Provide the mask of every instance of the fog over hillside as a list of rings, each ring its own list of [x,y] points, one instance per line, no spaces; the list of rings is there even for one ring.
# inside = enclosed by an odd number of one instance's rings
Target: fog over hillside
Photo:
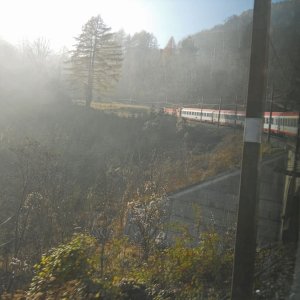
[[[289,0],[272,4],[272,17],[268,75],[267,98],[273,92],[273,115],[269,114],[270,102],[266,101],[265,114],[249,118],[245,111],[251,50],[252,10],[228,18],[224,23],[176,41],[171,36],[166,46],[161,48],[154,34],[143,30],[130,35],[122,30],[115,33],[99,14],[91,15],[76,35],[72,49],[52,50],[48,40],[43,37],[13,45],[0,38],[0,298],[18,300],[68,299],[143,300],[228,299],[231,287],[235,237],[240,169],[244,161],[243,126],[250,153],[268,168],[261,183],[264,200],[262,205],[263,211],[257,218],[264,218],[266,232],[253,255],[255,262],[255,300],[286,299],[291,289],[295,259],[295,242],[288,244],[279,235],[279,231],[298,237],[298,196],[293,192],[297,185],[297,169],[292,170],[296,139],[298,132],[300,85],[300,0]],[[257,202],[254,195],[247,204]],[[285,205],[289,196],[293,204]],[[249,165],[256,167],[251,156]],[[252,180],[244,180],[246,188]],[[265,67],[259,69],[263,75]]]

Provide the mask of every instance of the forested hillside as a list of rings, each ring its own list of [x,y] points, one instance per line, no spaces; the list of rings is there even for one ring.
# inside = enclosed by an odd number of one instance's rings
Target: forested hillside
[[[159,49],[155,36],[146,32],[141,32],[129,37],[123,33],[120,37],[123,41],[125,53],[121,79],[112,97],[119,99],[131,99],[144,102],[166,102],[188,104],[201,102],[203,96],[206,103],[217,103],[221,96],[226,103],[234,103],[236,96],[240,103],[244,103],[247,93],[252,21],[252,9],[238,16],[232,16],[222,24],[188,37],[176,44],[172,38],[163,50]],[[272,84],[274,88],[277,102],[283,103],[290,108],[295,106],[299,97],[299,76],[300,30],[300,3],[296,0],[291,0],[272,4],[271,39],[269,58],[269,93]]]
[[[235,103],[236,96],[240,105],[246,101],[251,38],[251,29],[252,11],[250,10],[238,16],[233,16],[222,24],[188,37],[176,43],[172,37],[164,49],[158,45],[156,37],[152,34],[144,31],[135,34],[131,36],[121,31],[113,35],[113,43],[117,44],[122,46],[122,67],[119,59],[116,79],[118,84],[109,89],[102,87],[101,91],[95,86],[93,101],[119,100],[129,100],[150,105],[160,103],[196,104],[201,102],[203,97],[205,103],[218,103],[221,96],[223,103]],[[51,98],[85,100],[85,90],[80,90],[78,84],[70,84],[68,61],[74,59],[76,51],[70,53],[66,49],[60,53],[54,53],[45,39],[39,39],[33,42],[24,42],[18,49],[4,41],[0,41],[1,86],[0,95],[12,102],[22,94],[22,99],[39,101]],[[295,109],[299,99],[299,93],[300,13],[300,5],[298,0],[291,0],[272,4],[271,37],[269,52],[269,66],[268,95],[273,85],[276,103],[281,104],[276,109]],[[97,72],[93,76],[98,77]]]
[[[185,126],[174,118],[155,113],[146,114],[135,117],[120,117],[100,111],[70,104],[45,103],[41,105],[31,104],[14,106],[2,105],[1,115],[0,176],[1,195],[0,200],[0,268],[1,288],[10,290],[26,285],[32,274],[32,267],[45,251],[71,237],[74,232],[86,232],[98,236],[97,227],[106,230],[105,240],[126,237],[127,215],[133,204],[151,197],[158,198],[179,187],[201,181],[207,177],[237,165],[240,152],[240,138],[230,130],[226,138],[221,137],[224,132],[214,128]],[[136,240],[137,246],[142,241]]]

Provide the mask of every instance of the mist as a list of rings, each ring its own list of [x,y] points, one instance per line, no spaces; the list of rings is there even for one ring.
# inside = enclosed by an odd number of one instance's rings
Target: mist
[[[160,45],[154,33],[143,30],[133,33],[114,31],[97,12],[84,21],[73,40],[73,46],[59,51],[52,49],[50,40],[42,36],[33,40],[24,40],[16,46],[0,38],[0,299],[227,299],[231,288],[241,163],[243,159],[243,135],[249,78],[253,10],[248,10],[239,15],[234,15],[214,27],[191,34],[178,41],[171,35],[166,45]],[[296,148],[299,116],[300,6],[297,0],[272,3],[266,94],[262,124],[263,137],[261,146],[262,174],[255,273],[255,299],[272,299],[288,296],[292,290],[297,238],[296,217],[297,180],[293,177],[298,171]]]

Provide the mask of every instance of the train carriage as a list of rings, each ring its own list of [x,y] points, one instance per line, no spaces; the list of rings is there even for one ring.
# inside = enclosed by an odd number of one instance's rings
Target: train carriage
[[[216,123],[220,125],[235,126],[243,126],[245,119],[245,112],[241,111],[225,110],[203,109],[197,108],[164,108],[165,113],[174,115],[182,117],[183,119],[211,123]],[[264,132],[268,132],[270,128],[271,134],[286,136],[297,136],[299,112],[273,112],[270,118],[270,112],[264,112],[264,121],[263,128]]]
[[[271,132],[272,133],[277,135],[294,136],[298,133],[297,132],[298,126],[299,112],[273,112],[271,118],[270,116],[270,112],[265,112],[264,115],[264,131],[268,133],[269,127]]]
[[[221,110],[222,111],[209,109],[189,108],[182,108],[181,113],[181,117],[188,120],[192,120],[211,123],[220,123],[220,125],[235,125],[242,126],[244,121],[244,116],[245,116],[244,112],[240,111]]]

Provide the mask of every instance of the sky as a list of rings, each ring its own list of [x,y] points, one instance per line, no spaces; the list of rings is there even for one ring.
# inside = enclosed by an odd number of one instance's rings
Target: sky
[[[24,40],[32,41],[40,37],[47,39],[54,50],[58,51],[64,47],[70,48],[74,43],[74,37],[80,34],[82,26],[93,16],[100,14],[106,24],[116,31],[122,29],[129,34],[145,30],[155,35],[161,48],[165,46],[172,35],[176,42],[189,35],[222,23],[233,14],[239,15],[244,11],[253,8],[253,0],[0,0],[0,38],[16,45]]]

